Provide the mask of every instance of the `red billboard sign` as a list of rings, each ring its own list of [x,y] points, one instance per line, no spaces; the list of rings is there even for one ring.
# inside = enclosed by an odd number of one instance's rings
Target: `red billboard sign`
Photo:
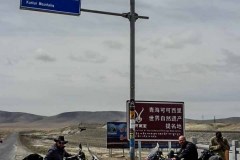
[[[176,141],[180,135],[184,135],[184,102],[175,102],[155,101],[135,101],[135,140],[146,141]]]

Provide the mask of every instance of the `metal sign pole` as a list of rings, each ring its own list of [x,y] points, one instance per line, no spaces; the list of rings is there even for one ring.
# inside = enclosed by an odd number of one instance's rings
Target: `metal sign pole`
[[[130,19],[129,17],[130,23],[130,106],[129,110],[131,114],[130,115],[130,153],[130,160],[134,160],[135,158],[135,23],[136,19],[135,10],[135,0],[131,0],[130,3]]]

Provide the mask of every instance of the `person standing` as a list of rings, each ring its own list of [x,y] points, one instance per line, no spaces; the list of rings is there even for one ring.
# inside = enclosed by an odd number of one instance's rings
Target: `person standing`
[[[183,135],[179,137],[179,143],[181,147],[180,151],[178,152],[176,157],[174,158],[170,158],[173,160],[182,160],[180,159],[189,160],[198,160],[198,154],[196,145],[191,142],[187,141],[186,140],[186,139]]]
[[[217,131],[215,135],[215,136],[210,139],[209,150],[214,152],[214,153],[219,155],[224,160],[229,160],[229,151],[230,147],[228,142],[226,138],[221,135],[223,134],[219,131]]]
[[[48,151],[48,152],[45,158],[43,159],[46,160],[63,160],[64,157],[68,157],[72,156],[72,155],[65,151],[65,144],[69,142],[64,140],[64,136],[60,136],[56,139],[54,139],[55,143]]]

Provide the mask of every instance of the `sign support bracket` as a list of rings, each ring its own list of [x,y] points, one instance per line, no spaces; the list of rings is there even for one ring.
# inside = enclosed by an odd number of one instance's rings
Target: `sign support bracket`
[[[131,15],[130,16],[130,12],[126,13],[120,13],[110,12],[95,10],[85,9],[81,8],[81,12],[86,12],[93,13],[102,14],[109,15],[118,16],[130,19]],[[149,19],[149,17],[145,16],[137,16],[139,15],[135,13],[135,19],[139,19],[137,18],[144,19]]]

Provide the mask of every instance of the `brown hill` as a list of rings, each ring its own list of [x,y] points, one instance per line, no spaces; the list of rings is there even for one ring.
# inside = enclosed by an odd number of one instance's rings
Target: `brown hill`
[[[105,111],[91,112],[85,111],[67,112],[63,113],[53,116],[43,116],[26,113],[18,112],[12,112],[0,111],[0,127],[23,127],[27,128],[44,127],[48,128],[51,127],[59,127],[82,123],[92,123],[105,124],[106,122],[119,121],[126,121],[126,112],[114,111]],[[240,131],[240,117],[233,117],[224,119],[206,120],[198,120],[186,119],[186,123],[185,128],[187,130],[199,130],[214,131],[218,130],[227,131]]]
[[[33,122],[41,120],[45,118],[45,116],[41,116],[27,113],[19,112],[14,112],[0,111],[0,123],[12,123],[25,122],[23,123],[28,122]]]
[[[126,121],[126,114],[125,112],[115,111],[104,111],[92,112],[82,111],[79,111],[75,112],[67,112],[56,115],[55,116],[47,117],[37,122],[40,123],[66,123],[64,122],[73,123],[105,123],[111,121]]]
[[[83,111],[71,112],[67,112],[63,113],[53,116],[42,116],[26,113],[16,112],[12,112],[0,111],[0,126],[5,127],[22,127],[26,128],[37,127],[56,127],[79,123],[103,123],[115,121],[126,121],[126,112],[114,111],[109,111],[89,112]]]
[[[200,120],[186,119],[186,122],[189,123],[198,123],[203,124],[218,123],[228,123],[233,124],[240,123],[240,117],[231,117],[229,118],[219,119],[217,119],[213,120],[215,119],[204,120]]]

